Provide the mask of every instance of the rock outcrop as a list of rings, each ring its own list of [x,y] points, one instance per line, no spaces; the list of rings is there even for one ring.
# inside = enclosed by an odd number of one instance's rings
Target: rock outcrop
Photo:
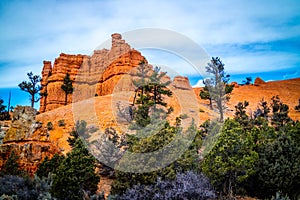
[[[257,77],[254,82],[254,85],[257,86],[267,83],[259,77]]]
[[[46,156],[50,157],[55,154],[59,152],[57,147],[50,142],[49,138],[49,134],[47,128],[42,126],[43,125],[35,120],[36,110],[30,107],[26,106],[17,106],[14,110],[11,126],[6,132],[4,137],[3,142],[0,147],[0,170],[10,155],[12,151],[19,157],[18,161],[22,170],[28,171],[31,175],[36,171],[39,164]]]
[[[188,78],[188,77],[179,76],[175,76],[173,80],[173,86],[178,89],[188,90],[192,90],[192,86],[191,86],[189,81]]]
[[[123,75],[129,72],[133,68],[139,65],[140,62],[145,59],[140,52],[133,49],[123,40],[120,34],[114,33],[116,34],[112,34],[112,45],[110,50],[105,49],[99,50],[95,50],[92,56],[80,55],[72,55],[62,54],[55,60],[53,68],[50,61],[44,61],[44,65],[42,73],[42,80],[41,84],[43,88],[41,92],[48,95],[42,97],[40,103],[40,112],[46,112],[65,105],[65,94],[61,87],[63,80],[67,73],[69,73],[71,79],[74,83],[74,93],[68,95],[67,105],[68,103],[80,101],[95,96],[101,96],[109,94],[112,94],[115,86]],[[127,84],[125,90],[132,86]]]

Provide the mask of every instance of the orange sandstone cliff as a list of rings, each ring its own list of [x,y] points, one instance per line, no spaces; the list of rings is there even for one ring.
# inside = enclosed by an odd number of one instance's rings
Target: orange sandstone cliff
[[[130,71],[134,67],[138,66],[141,61],[145,59],[140,52],[133,49],[123,40],[120,34],[114,33],[116,34],[112,34],[112,44],[110,50],[105,49],[99,50],[95,50],[92,56],[82,55],[69,55],[62,53],[56,58],[53,67],[50,61],[44,61],[44,64],[42,72],[42,79],[41,83],[42,87],[42,93],[46,93],[47,95],[42,97],[40,103],[40,112],[46,112],[65,105],[65,94],[61,87],[63,80],[67,73],[69,73],[71,79],[74,83],[74,85],[81,93],[84,97],[77,96],[75,100],[74,99],[72,94],[68,94],[68,100],[67,104],[71,103],[72,101],[77,101],[95,96],[101,96],[109,94],[112,94],[115,86],[123,75]],[[129,85],[125,85],[128,90],[131,86]]]

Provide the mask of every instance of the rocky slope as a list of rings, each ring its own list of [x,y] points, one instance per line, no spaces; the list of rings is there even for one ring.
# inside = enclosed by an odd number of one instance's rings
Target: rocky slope
[[[12,121],[10,127],[6,132],[0,147],[0,169],[6,161],[10,155],[12,151],[19,157],[19,164],[22,169],[32,174],[36,171],[39,164],[46,156],[51,157],[56,153],[60,153],[58,146],[50,139],[49,134],[47,127],[42,125],[42,123],[35,120],[36,110],[30,107],[17,106],[14,110]]]
[[[252,85],[248,85],[240,86],[236,84],[233,91],[230,96],[230,99],[227,105],[228,108],[226,112],[226,117],[233,117],[235,110],[235,106],[238,102],[249,101],[248,111],[248,115],[251,115],[257,108],[259,102],[263,99],[269,103],[270,106],[272,96],[278,95],[283,103],[288,105],[290,110],[289,115],[292,119],[296,120],[300,120],[300,113],[294,109],[296,105],[298,105],[300,97],[300,78],[278,81],[265,82],[261,79],[257,78]],[[203,119],[207,119],[217,114],[209,109],[209,101],[200,98],[199,94],[202,88],[194,88],[195,94],[197,95],[199,106],[204,112],[199,116]]]

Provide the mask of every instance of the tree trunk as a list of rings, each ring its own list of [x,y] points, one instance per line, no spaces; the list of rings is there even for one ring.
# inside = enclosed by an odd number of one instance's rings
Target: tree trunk
[[[33,109],[34,105],[35,97],[34,99],[35,95],[33,93],[31,96],[31,106]]]
[[[67,99],[68,93],[66,91],[65,96],[65,105],[67,105]]]
[[[210,105],[210,109],[213,110],[212,104],[212,100],[213,99],[209,98]]]

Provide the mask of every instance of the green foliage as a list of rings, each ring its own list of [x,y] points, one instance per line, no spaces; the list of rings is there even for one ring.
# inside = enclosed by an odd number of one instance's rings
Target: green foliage
[[[205,174],[210,178],[213,184],[220,191],[224,194],[232,196],[233,192],[236,192],[238,185],[248,178],[255,172],[254,169],[255,163],[258,159],[258,154],[254,150],[254,142],[252,137],[250,133],[244,130],[239,123],[231,119],[225,120],[225,122],[218,139],[214,146],[211,150],[205,157],[202,163],[202,169]]]
[[[198,154],[197,149],[201,144],[201,138],[194,125],[192,125],[186,133],[197,134],[194,141],[175,162],[171,162],[166,166],[154,171],[148,170],[149,166],[154,166],[158,161],[159,157],[150,159],[144,162],[139,159],[133,161],[133,158],[129,157],[131,168],[133,168],[137,171],[150,171],[143,173],[133,173],[118,171],[116,173],[116,179],[112,187],[112,194],[121,194],[129,188],[131,188],[135,185],[140,184],[146,184],[144,185],[152,184],[156,182],[157,178],[161,178],[162,180],[169,179],[174,179],[177,172],[183,172],[191,170],[198,170],[199,166],[198,167],[199,158]],[[177,157],[181,147],[182,147],[181,142],[185,144],[189,142],[179,135],[177,134],[181,134],[179,126],[173,127],[167,121],[161,129],[159,129],[154,135],[153,133],[147,137],[139,137],[139,135],[146,135],[146,133],[142,133],[138,132],[136,136],[130,135],[127,136],[128,151],[135,153],[152,153],[164,148],[169,145],[173,141],[174,143],[172,148],[174,151],[169,153],[165,159],[167,160],[176,154]]]
[[[271,119],[272,123],[273,124],[275,128],[280,129],[278,128],[282,127],[289,122],[291,122],[291,120],[289,116],[288,117],[289,110],[289,106],[281,102],[279,96],[274,96],[271,98],[272,102],[271,105],[272,109],[272,113],[273,115]]]
[[[67,141],[68,141],[69,145],[73,147],[77,139],[79,139],[79,136],[82,136],[86,134],[87,126],[87,125],[86,121],[82,120],[81,121],[77,121],[75,125],[75,128],[71,131],[70,136],[72,137],[69,137]]]
[[[201,98],[202,99],[208,100],[206,99],[208,99],[210,103],[210,108],[213,109],[212,104],[212,100],[209,93],[208,87],[205,85],[202,90],[201,90],[199,95]],[[205,81],[203,81],[203,84],[205,84]]]
[[[248,85],[252,84],[252,77],[246,77],[246,81],[245,79],[243,82],[244,85]]]
[[[64,158],[64,156],[62,155],[55,154],[50,160],[47,156],[39,166],[37,172],[36,170],[36,175],[41,178],[44,177],[48,177],[49,173],[54,174],[55,174],[60,164]]]
[[[170,84],[170,81],[163,82],[162,79],[166,74],[166,72],[160,72],[160,68],[156,67],[153,72],[149,75],[149,66],[146,65],[145,61],[142,61],[137,69],[137,73],[133,75],[140,77],[136,80],[133,80],[133,83],[136,88],[135,92],[135,96],[133,101],[133,105],[137,105],[137,107],[131,108],[133,112],[132,119],[134,119],[135,124],[133,124],[131,128],[136,129],[146,127],[151,121],[150,111],[157,117],[162,118],[166,115],[160,116],[161,113],[164,113],[162,109],[156,106],[166,107],[168,105],[164,101],[164,96],[172,96],[172,92],[166,87]],[[167,109],[170,111],[172,109]]]
[[[10,120],[10,117],[9,112],[5,110],[6,108],[7,107],[3,105],[4,101],[0,98],[0,119],[1,121],[6,120]]]
[[[262,198],[270,198],[277,190],[293,199],[298,199],[300,195],[298,189],[300,186],[300,162],[298,158],[300,157],[300,122],[294,122],[287,116],[288,108],[280,101],[279,97],[272,97],[272,113],[271,117],[272,121],[269,125],[268,120],[270,109],[265,101],[261,101],[258,114],[252,119],[247,116],[246,112],[247,102],[239,103],[236,107],[236,114],[234,119],[230,120],[226,120],[224,125],[219,134],[211,144],[214,144],[213,148],[209,148],[209,152],[205,156],[202,165],[203,172],[208,176],[219,191],[226,194],[239,193],[245,193]],[[206,132],[211,134],[208,123],[203,125],[202,134],[207,135]],[[273,123],[276,118],[278,123]]]
[[[206,71],[212,75],[212,78],[206,79],[205,79],[204,83],[206,88],[204,88],[204,92],[200,93],[201,98],[206,98],[210,99],[215,102],[217,108],[220,114],[220,119],[218,119],[222,122],[224,118],[224,114],[225,104],[229,99],[229,95],[232,91],[234,87],[227,84],[229,80],[230,75],[226,74],[225,71],[224,66],[225,66],[220,59],[220,58],[216,57],[216,58],[212,57],[212,59],[210,63],[206,66]],[[208,90],[209,94],[206,94]]]
[[[19,156],[16,155],[14,151],[13,150],[10,154],[10,155],[5,163],[2,168],[1,173],[5,175],[22,175],[23,173],[23,171],[21,170],[18,162]]]
[[[299,101],[298,105],[295,106],[295,110],[298,111],[300,111],[300,99],[297,101]]]
[[[247,106],[249,105],[249,102],[245,101],[243,102],[239,102],[235,107],[235,114],[234,119],[242,125],[242,126],[246,128],[251,128],[249,127],[250,125],[249,117],[246,113]]]
[[[65,126],[65,121],[62,119],[58,121],[58,126],[61,127]]]
[[[67,105],[67,100],[68,94],[72,94],[74,89],[73,87],[73,83],[71,79],[70,80],[70,76],[68,72],[64,78],[62,86],[61,84],[61,88],[65,93],[65,105]]]
[[[71,152],[67,154],[66,158],[64,158],[59,166],[56,171],[53,178],[53,184],[51,188],[51,194],[55,197],[59,199],[81,200],[86,192],[87,193],[94,194],[97,189],[97,185],[101,177],[95,174],[95,158],[90,154],[88,150],[84,145],[82,141],[78,138],[73,145],[73,148]]]
[[[31,101],[31,107],[34,107],[34,103],[39,101],[41,99],[34,96],[39,93],[41,89],[41,85],[40,87],[39,82],[41,81],[41,77],[39,75],[35,75],[31,72],[29,73],[27,73],[29,80],[28,82],[24,81],[18,85],[20,88],[22,90],[29,93]],[[39,94],[42,95],[44,94]]]
[[[47,130],[53,130],[54,127],[53,126],[52,122],[48,122],[47,125]]]
[[[254,118],[256,119],[261,117],[265,119],[266,120],[268,120],[270,111],[270,108],[269,108],[267,103],[263,98],[260,102],[256,111],[254,111]]]
[[[263,134],[259,141],[261,142],[257,147],[257,151],[259,154],[259,160],[256,167],[256,174],[253,178],[252,185],[256,185],[257,196],[265,197],[269,197],[277,191],[281,191],[282,193],[287,195],[296,199],[300,197],[299,189],[300,187],[300,159],[299,161],[300,153],[300,138],[299,134],[300,130],[300,122],[298,122],[294,125],[285,126],[284,131],[276,131],[275,134],[269,135],[262,131],[261,134]]]

